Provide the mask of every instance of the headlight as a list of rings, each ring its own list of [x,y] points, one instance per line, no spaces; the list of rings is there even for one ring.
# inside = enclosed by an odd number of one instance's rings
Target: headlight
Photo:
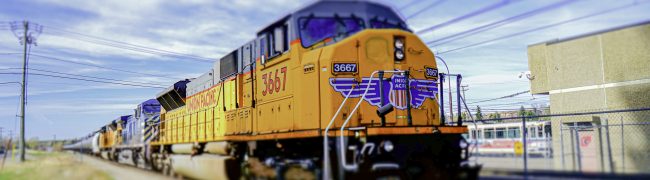
[[[395,50],[395,56],[397,60],[403,60],[404,58],[404,52],[401,50]]]
[[[403,49],[404,45],[404,43],[402,39],[395,39],[395,48],[399,49]]]
[[[383,141],[382,146],[384,151],[387,152],[391,152],[394,148],[394,146],[391,141],[387,140],[385,141]]]

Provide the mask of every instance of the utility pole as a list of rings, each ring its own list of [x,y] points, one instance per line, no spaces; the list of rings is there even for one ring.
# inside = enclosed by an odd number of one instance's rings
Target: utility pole
[[[24,46],[23,67],[22,82],[21,103],[21,107],[20,136],[20,148],[21,146],[20,155],[20,161],[23,162],[25,161],[25,112],[26,90],[26,86],[27,64],[27,48],[29,43],[27,42],[29,41],[27,35],[29,27],[29,23],[26,21],[23,22],[24,26],[24,34],[23,38],[24,38],[23,44]]]
[[[465,95],[465,91],[469,90],[465,88],[469,87],[467,86],[469,85],[461,85],[460,88],[461,86],[462,94],[462,98],[463,96],[462,100],[464,101],[466,96]],[[467,114],[468,112],[468,117],[471,117],[472,115],[468,110]],[[460,103],[462,102],[457,102]]]
[[[26,146],[25,139],[25,108],[26,100],[27,74],[28,52],[29,45],[34,44],[36,45],[36,37],[40,34],[42,30],[42,26],[35,24],[32,25],[34,26],[30,31],[30,24],[27,20],[22,22],[23,28],[22,36],[16,32],[19,28],[19,22],[13,22],[11,27],[14,34],[18,37],[20,41],[23,46],[24,51],[23,62],[23,68],[21,90],[21,110],[20,115],[21,119],[20,124],[20,142],[19,140],[20,148],[20,161],[23,162],[25,161],[25,150]]]
[[[466,97],[465,94],[466,91],[470,89],[465,89],[468,88],[468,85],[461,85],[462,93],[463,93],[463,97]]]

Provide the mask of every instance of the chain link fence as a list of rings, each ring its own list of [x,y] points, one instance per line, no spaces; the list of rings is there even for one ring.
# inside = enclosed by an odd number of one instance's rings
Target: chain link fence
[[[481,164],[484,170],[530,172],[538,171],[572,173],[609,174],[647,174],[650,170],[650,108],[608,110],[514,117],[479,120],[473,121],[466,119],[465,123],[469,129],[469,133],[465,135],[470,156],[470,163]]]

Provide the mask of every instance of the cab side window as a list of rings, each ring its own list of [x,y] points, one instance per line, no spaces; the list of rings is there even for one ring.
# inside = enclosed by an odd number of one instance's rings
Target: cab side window
[[[268,61],[270,61],[275,57],[279,56],[288,51],[289,51],[289,29],[288,24],[285,23],[288,21],[282,21],[279,23],[277,23],[271,26],[258,35],[260,52],[260,56],[262,56],[263,64]]]

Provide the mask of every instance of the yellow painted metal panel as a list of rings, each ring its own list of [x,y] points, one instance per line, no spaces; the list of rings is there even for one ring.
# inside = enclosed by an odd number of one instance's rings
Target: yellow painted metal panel
[[[214,107],[210,107],[206,112],[206,140],[208,141],[212,141],[214,138],[214,112]]]
[[[191,116],[189,115],[187,115],[183,117],[183,134],[182,132],[183,141],[181,142],[190,142],[191,140],[190,127],[191,129]]]

